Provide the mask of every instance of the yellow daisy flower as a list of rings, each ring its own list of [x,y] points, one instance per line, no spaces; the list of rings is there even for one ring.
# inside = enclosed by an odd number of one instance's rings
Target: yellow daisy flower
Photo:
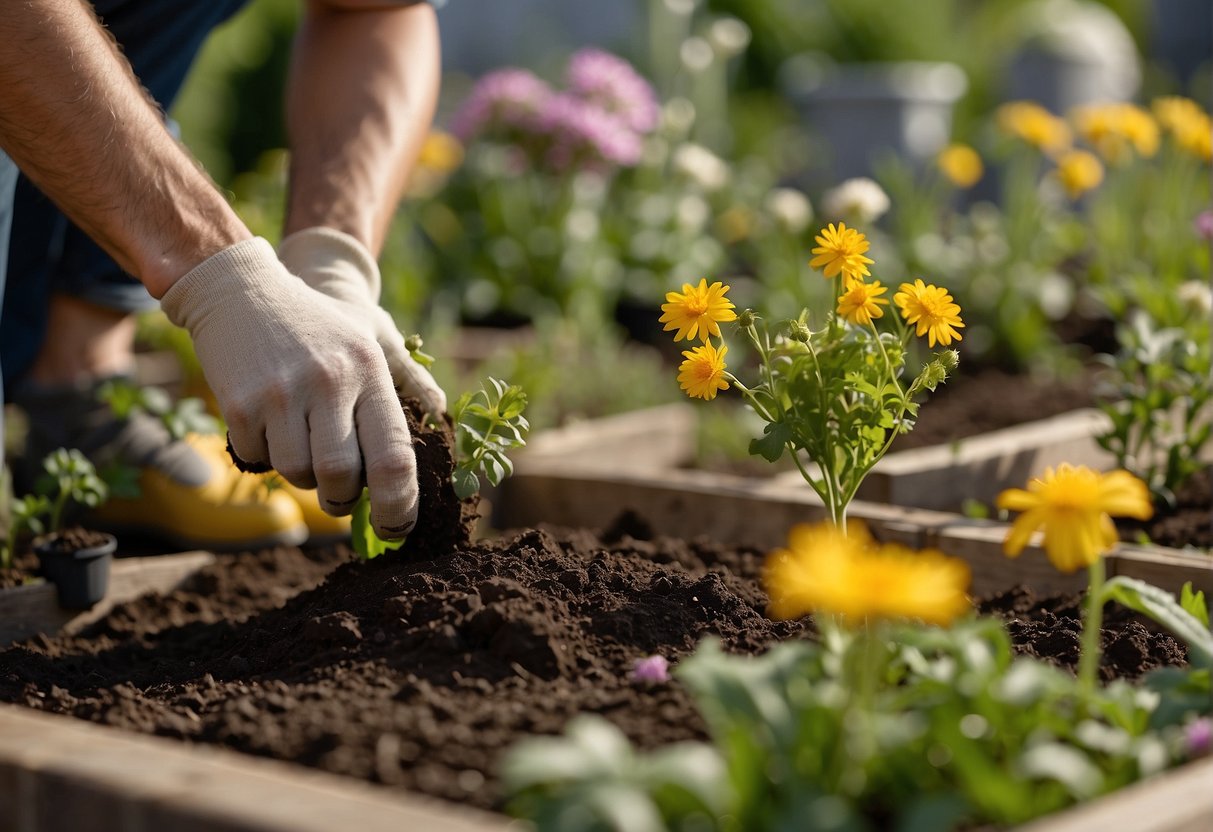
[[[916,336],[927,335],[929,347],[934,347],[937,341],[944,346],[949,346],[953,340],[962,341],[962,335],[956,330],[965,326],[960,317],[961,308],[953,301],[952,296],[943,288],[925,284],[922,279],[916,279],[914,283],[902,283],[893,299],[908,324],[916,325]]]
[[[1142,157],[1150,157],[1156,153],[1160,142],[1159,125],[1147,111],[1133,104],[1121,103],[1090,105],[1077,108],[1071,116],[1077,130],[1099,153],[1102,157],[1112,163],[1127,161],[1132,152]]]
[[[815,256],[808,264],[813,268],[822,268],[825,278],[831,278],[841,273],[847,279],[860,279],[871,274],[866,266],[875,262],[863,255],[871,247],[864,234],[839,222],[836,227],[832,222],[815,237],[818,246],[810,250]]]
[[[736,317],[734,304],[724,296],[731,288],[719,281],[708,285],[706,279],[702,279],[696,288],[688,283],[683,284],[682,292],[670,292],[665,295],[668,302],[660,306],[664,313],[658,321],[665,324],[664,331],[676,330],[675,341],[700,337],[705,341],[711,336],[721,337],[720,323],[734,321]]]
[[[1104,175],[1104,168],[1096,156],[1086,151],[1072,150],[1059,157],[1055,174],[1071,199],[1077,199],[1085,193],[1097,187],[1102,182]]]
[[[953,143],[938,154],[936,161],[937,166],[947,179],[957,187],[965,189],[970,188],[978,182],[984,174],[984,167],[980,156],[974,148],[965,144]]]
[[[1111,516],[1125,516],[1145,520],[1152,516],[1153,510],[1148,489],[1142,481],[1122,469],[1104,474],[1086,467],[1062,463],[1056,470],[1048,468],[1042,477],[1031,480],[1026,489],[1007,489],[998,496],[997,505],[1001,509],[1023,512],[1014,522],[1004,544],[1004,552],[1011,557],[1018,556],[1034,532],[1043,527],[1046,556],[1060,572],[1069,573],[1090,565],[1114,546],[1118,538]]]
[[[436,129],[427,134],[417,159],[417,166],[440,173],[448,173],[454,170],[462,163],[464,156],[464,148],[457,138],[450,134]]]
[[[875,545],[865,532],[853,530],[849,538],[827,523],[815,525],[799,525],[790,530],[788,545],[769,554],[762,579],[771,600],[769,611],[774,618],[796,618],[815,611],[841,615],[854,624],[866,619],[918,619],[944,627],[972,608],[966,593],[971,574],[965,563],[934,550],[914,551],[896,544]]]
[[[1213,156],[1213,121],[1205,111],[1193,100],[1177,96],[1166,96],[1155,100],[1152,104],[1154,114],[1162,128],[1170,134],[1177,145],[1183,150],[1205,161],[1209,161]]]
[[[722,344],[718,351],[709,341],[681,354],[686,358],[680,365],[678,379],[681,388],[692,398],[701,398],[709,401],[715,398],[719,391],[728,389],[729,383],[723,378],[726,365],[724,360],[728,347]]]
[[[1017,101],[1004,104],[998,109],[996,118],[999,126],[1002,130],[1032,145],[1047,154],[1052,155],[1070,147],[1072,139],[1071,132],[1066,122],[1038,104],[1028,101]]]
[[[872,320],[884,316],[880,305],[888,305],[889,301],[879,296],[887,292],[887,288],[877,281],[867,284],[859,280],[847,280],[845,293],[838,298],[837,312],[851,323],[866,326],[871,324]]]

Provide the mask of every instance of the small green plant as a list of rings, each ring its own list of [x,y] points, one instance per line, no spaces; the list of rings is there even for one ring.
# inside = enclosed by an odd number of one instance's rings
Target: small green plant
[[[108,404],[115,417],[121,420],[129,419],[135,412],[142,411],[158,417],[174,440],[180,440],[190,433],[218,433],[218,421],[206,411],[205,403],[200,399],[193,397],[182,398],[175,403],[165,390],[152,386],[139,387],[127,380],[111,380],[102,385],[98,392],[98,399]]]
[[[43,461],[44,475],[38,480],[37,491],[49,501],[49,520],[47,530],[52,534],[62,530],[65,511],[72,502],[92,509],[98,506],[108,498],[108,488],[97,474],[92,464],[79,450],[59,448],[49,454]]]
[[[1148,315],[1139,311],[1117,332],[1121,348],[1116,357],[1103,357],[1110,370],[1104,384],[1102,409],[1110,421],[1110,428],[1096,439],[1102,447],[1116,457],[1117,464],[1145,481],[1156,501],[1174,506],[1175,490],[1202,467],[1201,454],[1213,434],[1213,425],[1208,414],[1213,392],[1209,383],[1210,361],[1208,336],[1198,340],[1179,327],[1157,328]]]
[[[466,499],[479,492],[481,475],[495,486],[513,471],[513,466],[506,453],[525,445],[525,436],[530,426],[523,414],[528,399],[521,388],[490,377],[487,384],[460,397],[451,409],[456,435],[455,450],[455,469],[452,475],[452,486],[459,499]],[[403,540],[385,541],[377,536],[371,524],[369,494],[365,489],[353,511],[351,525],[353,549],[363,560],[370,560],[386,552],[399,549],[403,544]],[[416,359],[420,345],[420,339],[409,338],[410,351]]]
[[[527,404],[526,393],[518,386],[491,377],[479,390],[466,392],[459,398],[451,409],[456,431],[456,464],[452,479],[454,490],[461,500],[479,492],[481,474],[494,486],[512,473],[514,467],[506,454],[525,445],[525,436],[530,426],[523,414]]]
[[[44,527],[42,518],[49,512],[50,500],[44,495],[27,495],[21,498],[12,498],[10,505],[10,520],[3,550],[0,550],[0,568],[10,568],[16,549],[17,541],[22,532],[27,530],[36,535],[43,532]]]

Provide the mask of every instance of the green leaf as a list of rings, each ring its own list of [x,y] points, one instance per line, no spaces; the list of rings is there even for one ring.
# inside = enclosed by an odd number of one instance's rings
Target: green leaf
[[[1213,665],[1213,634],[1208,630],[1208,625],[1184,608],[1174,596],[1159,588],[1140,580],[1118,575],[1105,583],[1101,593],[1102,599],[1115,601],[1137,612],[1148,616],[1184,641],[1192,654],[1193,663],[1205,667]]]
[[[1210,626],[1210,615],[1209,608],[1206,602],[1203,590],[1193,592],[1193,584],[1188,580],[1181,589],[1180,606],[1199,621],[1207,628]]]
[[[452,485],[456,494],[461,500],[466,499],[477,493],[480,487],[479,480],[475,472],[469,468],[461,466],[456,468],[452,475]]]
[[[792,437],[792,431],[786,422],[766,423],[763,437],[751,440],[749,447],[749,453],[756,456],[760,456],[770,462],[777,462],[784,452],[786,444]]]
[[[370,518],[370,506],[369,493],[365,488],[362,495],[353,510],[351,521],[351,538],[353,548],[363,561],[373,559],[386,552],[398,550],[403,544],[405,540],[385,541],[377,536],[373,528]]]

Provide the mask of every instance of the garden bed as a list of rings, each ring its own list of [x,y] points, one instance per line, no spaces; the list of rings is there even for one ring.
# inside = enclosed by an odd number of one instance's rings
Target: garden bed
[[[543,455],[561,451],[566,435],[535,442],[535,455],[498,497],[498,517],[527,526],[526,511],[555,518],[572,505],[608,514],[603,531],[529,529],[475,544],[452,534],[418,537],[431,543],[368,563],[347,562],[344,548],[311,553],[283,548],[251,558],[275,566],[246,568],[247,557],[216,559],[170,593],[128,601],[80,632],[40,638],[0,653],[0,699],[118,727],[272,757],[388,785],[401,794],[420,793],[479,808],[500,808],[496,766],[503,751],[525,735],[557,732],[577,712],[604,714],[644,748],[702,736],[705,729],[681,684],[638,686],[627,675],[635,660],[656,653],[678,662],[711,634],[732,651],[754,653],[779,640],[806,636],[803,622],[775,622],[764,616],[767,599],[757,580],[765,548],[791,525],[819,513],[803,495],[777,496],[775,483],[655,486],[632,473],[581,480],[537,473]],[[1077,604],[1048,594],[1078,590],[1079,584],[1045,568],[1037,552],[1015,564],[991,555],[994,528],[947,515],[860,504],[855,509],[879,534],[941,545],[974,564],[986,609],[1012,616],[1018,649],[1070,666],[1078,650]],[[1162,662],[1181,660],[1184,648],[1125,616],[1108,621],[1104,673],[1132,678]],[[1213,571],[1153,554],[1146,558],[1111,558],[1112,574],[1141,574],[1164,585],[1192,577],[1207,588]],[[0,789],[46,795],[48,786],[26,786],[40,764],[9,750],[0,760]],[[436,522],[467,529],[467,505],[429,504]],[[339,562],[320,586],[274,589],[278,579],[305,572],[318,578]],[[645,460],[657,467],[672,447],[657,437]],[[661,521],[678,528],[680,537],[661,537]],[[605,498],[606,481],[627,497]],[[636,467],[617,452],[609,460],[630,469]],[[159,780],[144,791],[159,800]],[[92,781],[112,801],[111,786]],[[620,498],[634,510],[619,514]]]

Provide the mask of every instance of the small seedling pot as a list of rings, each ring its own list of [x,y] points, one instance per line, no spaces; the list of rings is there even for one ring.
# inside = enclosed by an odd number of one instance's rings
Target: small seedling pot
[[[35,547],[42,574],[56,586],[60,606],[67,609],[88,609],[104,598],[108,589],[110,569],[117,542],[113,535],[88,531],[87,538],[77,546],[79,534],[54,535],[41,539]]]

